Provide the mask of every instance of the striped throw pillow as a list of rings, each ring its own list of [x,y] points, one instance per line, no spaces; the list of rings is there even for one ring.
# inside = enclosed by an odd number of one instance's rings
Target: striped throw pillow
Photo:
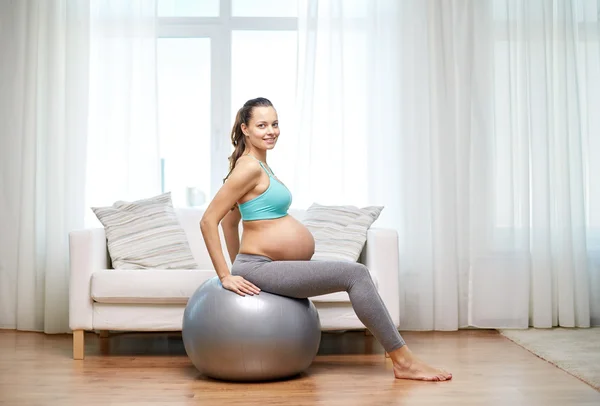
[[[315,242],[315,252],[311,260],[322,260],[357,261],[366,241],[367,231],[372,223],[376,221],[384,207],[380,206],[372,206],[361,208],[353,206],[326,206],[313,203],[308,209],[302,222],[313,235]]]
[[[112,207],[91,207],[94,213],[105,228],[108,249],[114,269],[146,269],[150,268],[169,269],[195,269],[197,265],[192,254],[186,234],[179,222],[173,207],[170,192],[157,196],[132,202],[120,201],[115,202]]]

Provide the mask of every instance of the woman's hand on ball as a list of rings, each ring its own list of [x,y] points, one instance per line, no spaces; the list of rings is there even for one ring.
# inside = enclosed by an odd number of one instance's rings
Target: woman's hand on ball
[[[235,275],[229,275],[220,280],[223,286],[223,287],[240,295],[245,297],[245,294],[253,295],[258,293],[259,295],[260,289],[250,282],[244,279],[243,277]]]

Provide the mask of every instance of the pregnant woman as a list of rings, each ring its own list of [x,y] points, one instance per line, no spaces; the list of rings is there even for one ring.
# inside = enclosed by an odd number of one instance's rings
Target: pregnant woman
[[[212,262],[224,288],[243,296],[258,294],[261,290],[289,297],[306,298],[341,291],[347,292],[357,316],[383,346],[393,362],[395,378],[434,381],[443,381],[451,379],[452,375],[444,370],[431,367],[413,355],[397,330],[371,279],[368,269],[363,264],[339,261],[311,261],[315,247],[313,236],[305,226],[287,213],[293,197],[290,192],[267,164],[267,151],[274,148],[280,133],[276,111],[270,101],[264,98],[248,100],[238,112],[231,134],[234,151],[230,159],[230,171],[224,183],[207,208],[201,221],[200,228]],[[221,223],[232,265],[230,272],[224,259],[218,228]],[[243,220],[243,234],[240,242],[238,228],[239,220]]]

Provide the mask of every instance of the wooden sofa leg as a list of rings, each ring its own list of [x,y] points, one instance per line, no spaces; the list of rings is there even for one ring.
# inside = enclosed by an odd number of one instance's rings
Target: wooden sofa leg
[[[102,338],[108,338],[109,336],[109,331],[107,330],[100,330],[99,333],[99,337]]]
[[[73,330],[73,360],[84,360],[84,330]]]

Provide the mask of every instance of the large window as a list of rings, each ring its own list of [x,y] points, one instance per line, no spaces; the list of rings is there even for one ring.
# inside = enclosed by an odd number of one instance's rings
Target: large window
[[[199,204],[206,199],[205,194],[210,191],[211,111],[211,66],[210,62],[211,44],[209,38],[160,38],[158,42],[158,59],[159,95],[159,124],[162,183],[162,190],[172,190],[172,198],[180,204]]]
[[[230,133],[236,111],[246,100],[260,96],[269,98],[277,109],[282,128],[281,148],[285,150],[285,128],[292,128],[295,95],[297,46],[297,0],[159,0],[158,81],[160,143],[163,191],[171,191],[175,206],[205,206],[220,186],[228,168],[228,158],[232,151]]]

